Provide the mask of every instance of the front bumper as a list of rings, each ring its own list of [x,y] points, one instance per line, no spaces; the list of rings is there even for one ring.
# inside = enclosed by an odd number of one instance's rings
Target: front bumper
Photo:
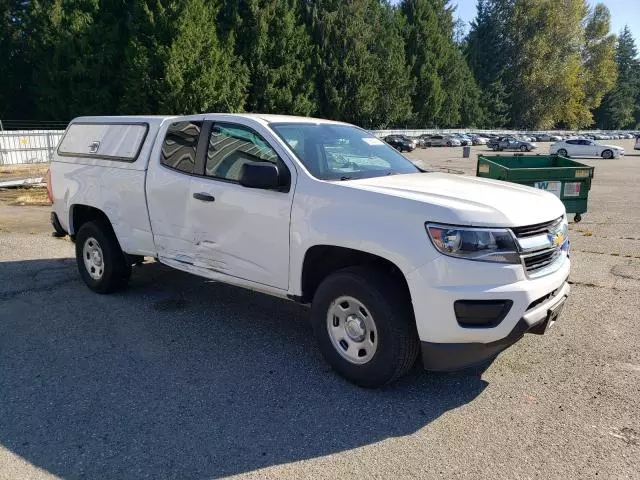
[[[479,364],[491,359],[521,339],[525,333],[543,334],[559,318],[552,313],[562,306],[568,297],[570,288],[566,281],[559,291],[551,298],[525,314],[506,337],[489,343],[434,343],[425,341],[421,341],[422,361],[425,369],[433,371],[453,371]]]
[[[564,253],[557,269],[553,273],[537,278],[527,278],[522,265],[505,265],[471,261],[441,256],[407,275],[407,281],[411,295],[418,334],[422,345],[424,368],[431,370],[453,370],[479,363],[496,355],[517,341],[527,332],[535,333],[547,319],[549,311],[569,295],[570,288],[567,282],[570,268],[570,260]],[[469,327],[460,324],[454,308],[455,301],[507,301],[512,306],[500,321],[490,326]]]

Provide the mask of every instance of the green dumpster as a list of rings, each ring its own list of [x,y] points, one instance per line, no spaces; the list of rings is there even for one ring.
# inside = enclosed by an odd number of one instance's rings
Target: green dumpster
[[[476,176],[506,181],[530,186],[548,191],[556,195],[565,205],[567,213],[575,213],[574,221],[578,223],[581,219],[581,214],[587,212],[587,201],[595,168],[558,155],[487,155],[479,154],[478,159]]]

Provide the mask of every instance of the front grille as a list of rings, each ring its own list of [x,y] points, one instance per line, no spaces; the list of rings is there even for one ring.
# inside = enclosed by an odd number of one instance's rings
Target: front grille
[[[552,264],[561,254],[561,250],[557,248],[554,248],[528,255],[522,257],[526,271],[530,274],[540,270]]]
[[[551,221],[522,227],[515,227],[511,228],[514,234],[519,238],[525,238],[548,233],[554,230],[557,225],[562,221],[562,217],[560,217]]]

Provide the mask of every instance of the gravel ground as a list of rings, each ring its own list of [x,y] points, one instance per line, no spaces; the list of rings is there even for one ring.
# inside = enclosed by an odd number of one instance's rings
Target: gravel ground
[[[292,303],[200,279],[152,263],[136,269],[129,290],[110,296],[93,295],[83,286],[75,269],[71,242],[50,237],[47,207],[0,207],[0,479],[55,478],[210,478],[235,475],[248,478],[640,478],[640,205],[640,155],[622,159],[586,161],[597,167],[587,215],[580,224],[572,224],[573,292],[561,319],[545,337],[528,335],[487,367],[454,374],[428,374],[417,368],[399,383],[378,391],[361,390],[338,378],[323,362],[312,337],[306,310]],[[461,148],[417,150],[408,156],[424,165],[471,173],[476,159],[461,159]],[[632,141],[620,142],[631,153]]]

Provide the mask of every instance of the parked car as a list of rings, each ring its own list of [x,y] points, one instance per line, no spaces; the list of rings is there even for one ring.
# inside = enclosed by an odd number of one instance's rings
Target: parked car
[[[495,151],[512,150],[516,150],[524,152],[529,152],[537,148],[536,144],[532,142],[522,140],[512,136],[507,136],[496,140],[492,140],[487,143],[487,146]]]
[[[522,134],[514,135],[514,137],[518,140],[525,142],[535,142],[535,139],[527,135]]]
[[[104,295],[126,287],[134,265],[138,276],[146,273],[141,258],[152,257],[164,265],[208,279],[250,289],[310,306],[311,322],[320,350],[329,364],[345,378],[370,388],[393,381],[409,371],[420,355],[428,370],[454,370],[491,359],[528,332],[543,333],[556,321],[569,293],[568,225],[563,203],[550,192],[478,178],[440,173],[424,173],[380,139],[359,128],[341,122],[274,115],[202,114],[172,117],[149,116],[76,118],[69,124],[51,163],[48,192],[53,201],[52,219],[75,243],[76,262],[81,278],[90,290]],[[259,338],[243,338],[248,352],[259,347]],[[86,305],[98,303],[87,294]],[[123,297],[111,300],[115,306]]]
[[[601,157],[606,159],[617,158],[624,155],[624,149],[620,147],[611,145],[604,145],[589,139],[570,139],[555,143],[550,146],[549,151],[552,154],[557,154],[566,157]]]
[[[402,135],[390,135],[386,137],[385,136],[384,141],[396,149],[401,152],[405,151],[409,152],[413,151],[416,147],[417,142],[409,137]]]
[[[413,140],[416,146],[416,148],[425,148],[424,140],[422,137],[418,136],[414,137],[408,137],[412,140]]]
[[[556,135],[552,135],[547,133],[536,133],[535,135],[536,141],[543,142],[561,141],[561,137]]]
[[[452,136],[444,135],[434,135],[424,141],[427,147],[438,146],[446,146],[450,147],[455,146],[461,146],[460,140]]]
[[[472,141],[472,145],[476,146],[479,145],[486,145],[489,140],[489,139],[482,136],[480,136],[476,134],[469,134],[468,136],[470,137]]]
[[[640,150],[640,135],[637,135],[636,138],[634,148],[634,150]]]
[[[467,146],[472,145],[472,139],[468,136],[464,134],[458,133],[456,133],[452,135],[452,137],[458,139],[460,142],[461,146]]]

